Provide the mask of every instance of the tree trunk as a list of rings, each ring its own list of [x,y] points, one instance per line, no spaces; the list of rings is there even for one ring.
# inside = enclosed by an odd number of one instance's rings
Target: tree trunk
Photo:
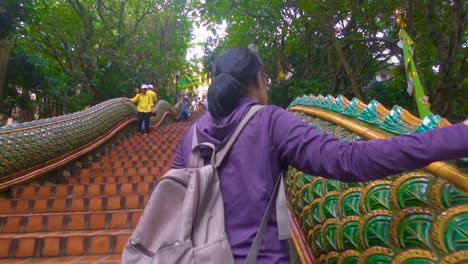
[[[464,1],[458,0],[453,0],[446,20],[441,22],[445,22],[448,28],[447,32],[440,31],[432,22],[437,20],[438,16],[437,9],[434,2],[430,2],[424,10],[424,16],[426,23],[426,27],[435,46],[436,46],[439,65],[438,81],[436,86],[431,95],[432,109],[434,113],[448,117],[454,115],[456,102],[457,99],[455,95],[457,87],[463,73],[460,70],[459,58],[464,36],[466,20],[466,14],[464,6]]]
[[[3,96],[3,89],[6,84],[6,77],[10,51],[11,45],[8,40],[0,40],[0,100]]]
[[[338,57],[346,72],[351,84],[354,96],[359,99],[359,100],[364,101],[361,91],[356,80],[356,78],[352,69],[345,57],[345,56],[341,47],[336,39],[334,39],[334,45],[337,52]]]
[[[407,26],[406,30],[409,35],[413,37],[416,37],[416,33],[414,27],[415,8],[415,4],[414,0],[408,0],[407,7],[407,13],[406,22]]]

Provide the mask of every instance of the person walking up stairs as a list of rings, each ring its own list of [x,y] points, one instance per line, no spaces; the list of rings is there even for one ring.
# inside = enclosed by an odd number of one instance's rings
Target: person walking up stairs
[[[159,178],[170,168],[177,144],[190,126],[192,122],[176,122],[163,127],[154,128],[154,133],[147,137],[140,137],[135,134],[126,139],[86,168],[72,170],[71,177],[63,179],[59,184],[22,186],[12,188],[7,199],[0,199],[0,263],[120,263],[120,255],[124,246],[138,222],[148,199]],[[148,140],[153,140],[156,144],[148,144]]]

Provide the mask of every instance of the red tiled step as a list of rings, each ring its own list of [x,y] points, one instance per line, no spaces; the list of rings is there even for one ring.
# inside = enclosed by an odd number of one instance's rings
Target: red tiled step
[[[107,156],[99,161],[102,163],[119,162],[145,162],[146,160],[146,164],[150,164],[153,163],[157,166],[163,166],[166,164],[171,164],[175,156],[176,155],[168,154],[161,154],[157,156],[126,156],[128,157],[123,156],[115,157],[111,156]],[[100,169],[98,168],[91,168],[94,169]],[[128,167],[131,168],[133,167]]]
[[[11,234],[0,234],[0,258],[14,258],[43,257],[74,256],[87,255],[118,254],[122,252],[124,246],[132,233],[130,229],[122,230],[106,230],[86,231],[35,233]]]
[[[103,171],[91,173],[89,172],[84,172],[77,176],[70,177],[69,179],[76,178],[86,178],[109,177],[118,177],[141,176],[159,176],[163,175],[166,171],[170,169],[171,164],[164,166],[160,166],[152,168],[116,168],[112,171]]]
[[[166,142],[161,144],[153,145],[137,145],[133,143],[123,143],[117,148],[115,148],[115,152],[124,152],[131,151],[135,152],[139,151],[140,154],[144,154],[146,150],[147,151],[157,150],[159,149],[168,151],[166,150],[176,149],[176,148],[179,143],[180,142],[173,141],[175,142]],[[149,144],[146,142],[142,142],[142,144]]]
[[[157,165],[161,165],[165,163],[172,163],[173,158],[174,159],[175,155],[171,154],[160,154],[156,156],[145,155],[133,156],[107,156],[101,159],[100,162],[120,162],[124,161],[131,162],[146,161],[150,163],[153,162],[157,164]]]
[[[119,176],[142,176],[159,175],[164,173],[163,168],[169,168],[171,165],[171,163],[167,162],[166,165],[160,165],[156,167],[133,167],[123,168],[101,169],[97,168],[93,169],[81,169],[76,176],[81,177],[103,177],[110,176],[114,177]],[[71,175],[75,177],[74,173]]]
[[[149,137],[142,137],[134,135],[130,138],[126,140],[123,140],[119,146],[124,146],[125,148],[132,149],[142,148],[142,149],[146,148],[150,148],[154,146],[165,146],[169,145],[178,144],[180,139],[185,133],[181,133],[172,131],[168,131],[164,133],[172,134],[171,136],[157,137],[159,136]]]
[[[96,177],[72,177],[65,181],[70,184],[74,184],[97,183],[121,183],[144,182],[153,182],[158,180],[163,174],[161,172],[159,175],[141,176],[118,176]]]
[[[152,154],[161,153],[170,153],[174,151],[177,147],[179,143],[178,141],[170,144],[169,143],[165,144],[159,144],[151,146],[140,146],[132,144],[127,144],[123,143],[123,144],[116,147],[109,151],[107,154],[111,154],[134,155],[138,154],[139,155],[148,153]]]
[[[104,171],[121,174],[125,172],[129,169],[136,170],[140,170],[144,172],[148,172],[148,168],[153,169],[152,172],[156,168],[166,168],[170,167],[175,156],[175,149],[171,152],[166,154],[158,154],[153,156],[149,155],[122,156],[112,156],[109,154],[101,158],[100,160],[93,162],[89,168],[81,169],[72,169],[72,176],[87,175],[94,175],[97,173],[103,173]]]
[[[100,161],[92,163],[90,168],[88,169],[97,169],[108,170],[114,168],[131,168],[150,167],[154,167],[161,166],[161,162],[163,167],[164,166],[168,166],[167,165],[172,163],[172,161],[165,160],[165,161],[150,160],[148,161]]]
[[[148,161],[155,161],[155,162],[159,161],[170,160],[172,159],[174,155],[173,153],[169,153],[163,154],[156,150],[151,153],[149,153],[150,151],[143,153],[130,155],[124,153],[108,154],[102,158],[101,157],[101,161],[116,161],[114,160],[121,161],[134,160],[139,161],[137,160]]]
[[[68,198],[61,197],[57,198],[41,199],[22,199],[0,200],[0,214],[16,214],[39,213],[79,212],[96,211],[106,211],[126,209],[143,209],[148,199],[149,195],[126,195],[124,196],[94,196],[90,197]]]
[[[149,194],[154,188],[157,182],[133,182],[131,183],[116,183],[110,184],[101,183],[73,184],[48,185],[38,186],[40,185],[32,186],[24,186],[14,187],[11,192],[14,199],[44,199],[56,197],[72,197],[95,196],[109,196],[133,194]]]
[[[130,154],[128,155],[137,154],[144,154],[145,152],[154,151],[169,152],[177,148],[178,143],[179,142],[165,145],[143,146],[137,146],[130,144],[123,144],[109,151],[110,154],[118,154],[116,153],[125,154]]]
[[[134,228],[138,222],[143,210],[127,210],[123,211],[106,211],[88,212],[66,213],[34,214],[28,214],[6,215],[0,216],[0,233],[19,233],[42,232],[69,231],[95,230],[118,229],[130,229]]]

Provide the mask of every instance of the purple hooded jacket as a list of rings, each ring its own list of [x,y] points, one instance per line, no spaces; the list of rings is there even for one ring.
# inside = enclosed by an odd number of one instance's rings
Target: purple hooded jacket
[[[404,171],[423,167],[434,161],[455,159],[468,155],[468,126],[461,123],[445,128],[418,134],[395,137],[388,140],[374,140],[348,143],[313,128],[292,113],[275,106],[266,106],[258,111],[243,130],[225,160],[218,169],[221,190],[224,202],[226,231],[232,248],[236,263],[243,263],[253,242],[280,172],[290,165],[309,174],[349,182],[354,182],[374,180]],[[197,122],[197,134],[199,142],[212,142],[218,151],[225,144],[238,124],[251,106],[258,103],[253,99],[243,98],[238,109],[218,122],[209,114],[202,116]],[[273,210],[256,263],[289,263],[288,242],[278,240],[275,211],[273,206]],[[193,125],[178,147],[172,168],[189,168],[189,156],[191,149]]]

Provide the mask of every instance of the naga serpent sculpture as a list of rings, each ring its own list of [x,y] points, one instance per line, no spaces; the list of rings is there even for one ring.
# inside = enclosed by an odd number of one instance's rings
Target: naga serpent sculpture
[[[303,173],[291,167],[286,175],[285,186],[293,232],[293,241],[303,263],[338,263],[342,264],[387,263],[455,264],[468,263],[468,174],[462,170],[466,160],[461,160],[454,163],[436,162],[420,170],[410,171],[384,179],[363,183],[348,183],[325,179],[317,176]],[[451,124],[447,121],[437,116],[430,114],[422,120],[413,116],[401,107],[395,106],[390,111],[376,101],[372,101],[367,105],[356,99],[350,101],[344,97],[322,96],[300,96],[288,108],[313,127],[347,141],[353,141],[388,137],[394,135],[416,133]]]
[[[84,110],[66,115],[16,124],[0,128],[0,192],[6,191],[13,186],[33,181],[50,172],[60,168],[73,161],[90,153],[119,134],[125,134],[132,133],[136,117],[136,108],[127,98],[117,98],[106,101]],[[172,107],[164,100],[159,100],[157,104],[156,116],[152,117],[150,123],[155,126],[163,125],[177,120],[181,110]]]

